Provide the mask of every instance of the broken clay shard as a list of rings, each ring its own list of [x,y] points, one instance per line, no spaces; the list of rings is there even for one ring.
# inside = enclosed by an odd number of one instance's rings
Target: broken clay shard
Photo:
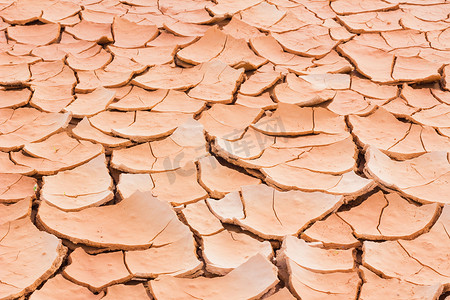
[[[67,250],[62,244],[61,240],[46,232],[38,230],[31,221],[28,216],[18,220],[6,223],[0,226],[0,235],[2,238],[0,241],[0,254],[1,258],[0,262],[4,265],[0,272],[0,297],[4,299],[15,299],[36,289],[42,283],[58,270],[62,263]]]
[[[99,206],[113,199],[113,194],[111,190],[113,183],[108,171],[106,160],[104,155],[100,155],[85,164],[70,170],[60,172],[55,175],[43,177],[43,186],[41,190],[41,200],[44,200],[57,207],[65,211],[72,211],[81,210],[88,207],[95,206]],[[93,177],[96,178],[95,182],[91,181]]]
[[[154,197],[148,192],[144,193],[139,191],[115,205],[87,208],[78,212],[64,212],[43,202],[38,211],[38,222],[47,230],[58,236],[66,238],[75,243],[81,243],[89,246],[100,247],[107,247],[111,249],[138,249],[147,248],[152,245],[159,246],[174,242],[189,232],[186,226],[180,222],[169,204]],[[117,222],[123,225],[120,230],[116,227]]]
[[[167,276],[162,276],[156,280],[150,282],[150,288],[156,299],[179,299],[188,294],[195,298],[212,299],[223,299],[223,294],[216,291],[218,287],[228,294],[226,296],[235,299],[255,299],[259,298],[278,283],[276,267],[260,254],[258,254],[247,261],[223,277],[209,278],[203,277],[199,277],[192,279],[186,279]]]
[[[369,147],[366,151],[366,159],[367,163],[364,171],[371,177],[381,184],[391,189],[397,190],[402,194],[417,201],[425,204],[430,203],[448,203],[448,197],[445,196],[448,192],[449,187],[448,182],[450,175],[450,165],[448,161],[446,152],[432,152],[424,154],[418,157],[402,161],[396,161],[391,159],[379,150],[373,147]]]

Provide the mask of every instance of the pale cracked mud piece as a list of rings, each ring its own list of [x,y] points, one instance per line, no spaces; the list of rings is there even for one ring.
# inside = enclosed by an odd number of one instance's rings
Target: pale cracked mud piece
[[[281,73],[273,70],[266,70],[262,71],[258,69],[256,72],[246,79],[244,83],[240,85],[239,92],[241,94],[251,96],[256,96],[262,94],[266,90],[275,85],[276,82],[281,79]]]
[[[0,108],[15,108],[26,105],[29,101],[32,95],[31,91],[27,89],[9,90],[2,90],[4,89],[0,90]]]
[[[314,192],[310,193],[299,191],[280,192],[266,185],[249,185],[241,187],[240,191],[230,193],[220,200],[208,199],[207,202],[213,213],[223,222],[237,225],[265,239],[276,239],[280,240],[287,235],[295,235],[299,233],[315,221],[320,219],[341,206],[343,202],[343,196],[331,195],[319,192]]]
[[[361,147],[365,147],[372,146],[394,158],[402,160],[416,157],[425,153],[433,151],[444,151],[450,147],[450,140],[446,137],[439,135],[433,128],[399,121],[392,113],[383,108],[378,108],[375,112],[367,116],[358,116],[352,115],[348,117],[349,123],[352,127],[352,133],[356,138]]]
[[[211,197],[217,198],[221,198],[230,192],[237,190],[242,186],[247,185],[255,185],[262,182],[258,179],[245,174],[221,164],[214,156],[205,156],[199,160],[199,182],[208,192]]]
[[[107,288],[107,294],[101,299],[108,300],[125,299],[128,297],[132,299],[151,299],[144,285],[142,284],[133,285],[117,284]]]
[[[360,299],[369,300],[382,299],[405,300],[407,299],[414,300],[430,299],[437,300],[442,293],[443,289],[443,284],[423,285],[415,284],[396,278],[383,278],[361,265],[360,269],[363,279],[363,283],[361,290]]]
[[[206,132],[210,137],[221,138],[227,140],[235,140],[240,138],[248,127],[260,119],[264,112],[262,109],[248,107],[235,104],[236,105],[227,105],[218,103],[213,105],[210,109],[203,111],[198,121],[204,126]]]
[[[367,162],[365,168],[365,173],[384,187],[395,190],[406,196],[424,204],[433,203],[448,203],[448,194],[450,186],[448,183],[450,175],[450,165],[447,152],[430,152],[409,160],[399,161],[393,160],[379,150],[373,147],[369,147],[366,151],[365,157]]]
[[[50,279],[39,289],[33,292],[30,297],[31,300],[56,300],[62,297],[69,299],[80,300],[100,300],[104,295],[104,291],[94,295],[90,290],[82,286],[76,284],[65,278],[59,274],[54,277]]]
[[[213,214],[208,206],[205,201],[197,201],[199,202],[189,204],[184,207],[180,212],[193,232],[201,236],[208,236],[213,235],[225,229],[217,217]]]
[[[0,271],[0,297],[3,299],[16,299],[34,290],[56,272],[63,262],[67,250],[62,244],[61,240],[46,232],[38,230],[28,217],[6,223],[0,226],[0,235],[2,238],[0,241],[0,264],[4,266]]]
[[[78,118],[89,117],[94,115],[102,111],[104,111],[113,100],[115,96],[115,92],[104,88],[100,87],[89,93],[85,94],[76,94],[76,99],[66,107],[65,106],[64,110],[71,113],[73,117]]]
[[[371,195],[360,204],[347,211],[336,212],[338,216],[353,228],[354,235],[360,239],[371,240],[389,240],[402,238],[405,239],[412,239],[427,231],[438,217],[440,212],[440,209],[437,203],[427,204],[420,206],[414,203],[410,203],[405,199],[395,193],[385,194],[379,190],[377,193]]]
[[[143,192],[137,191],[129,197],[114,205],[87,208],[77,212],[64,212],[44,202],[39,207],[37,218],[38,222],[47,230],[58,236],[68,239],[73,242],[95,247],[106,247],[112,249],[121,249],[126,250],[143,249],[153,246],[162,246],[175,241],[191,233],[187,227],[179,221],[170,204],[155,197],[149,192]],[[117,229],[117,223],[123,224]]]
[[[251,108],[258,108],[266,110],[274,109],[278,106],[277,105],[272,99],[269,92],[264,92],[263,94],[256,96],[250,96],[239,93],[237,94],[235,104],[245,106]]]
[[[112,31],[114,38],[114,45],[118,47],[129,48],[133,48],[142,47],[148,42],[154,39],[158,34],[158,30],[157,26],[153,25],[141,25],[137,23],[129,21],[125,18],[116,16],[112,25]]]
[[[315,83],[316,82],[310,82],[306,80],[301,77],[298,77],[292,73],[289,73],[286,77],[286,82],[276,85],[274,91],[274,97],[277,102],[282,103],[295,104],[301,106],[311,106],[319,104],[327,101],[333,99],[336,93],[337,92],[333,90]]]
[[[361,280],[357,272],[353,258],[352,249],[345,250],[323,249],[314,246],[294,237],[289,236],[284,239],[282,246],[277,255],[277,261],[282,270],[288,274],[288,282],[290,289],[296,297],[303,299],[356,299]]]
[[[257,299],[273,288],[279,281],[277,277],[277,268],[265,258],[259,254],[254,256],[238,267],[226,275],[222,277],[209,278],[205,277],[199,277],[191,279],[178,278],[166,275],[160,276],[158,279],[151,281],[149,286],[152,293],[156,299],[180,299],[189,295],[189,298],[213,299]]]
[[[114,196],[112,191],[113,181],[108,172],[106,159],[103,154],[82,165],[71,170],[63,171],[51,176],[44,176],[40,199],[46,201],[60,209],[67,211],[76,211],[93,206],[99,206],[113,199]],[[91,180],[95,177],[95,181]]]
[[[397,278],[414,284],[423,285],[441,285],[448,286],[450,279],[449,267],[450,241],[448,234],[448,229],[450,226],[450,207],[445,205],[439,218],[429,232],[423,234],[412,240],[406,240],[388,241],[379,243],[367,241],[363,243],[363,265],[386,278]]]
[[[11,26],[7,28],[7,33],[9,37],[19,43],[37,45],[35,46],[46,45],[55,42],[59,38],[60,32],[60,24],[46,24],[44,25],[35,25],[15,26]]]
[[[122,198],[128,198],[133,192],[138,190],[143,191],[152,191],[152,194],[162,200],[169,202],[175,206],[196,202],[207,198],[208,194],[201,186],[198,182],[198,176],[196,167],[193,162],[188,162],[186,165],[178,169],[172,171],[158,172],[150,174],[134,174],[122,173],[119,178],[117,189]]]
[[[284,287],[272,295],[265,298],[265,299],[270,300],[295,300],[296,298],[292,295],[288,289],[289,288]]]
[[[11,222],[15,220],[27,217],[31,215],[32,198],[27,196],[26,198],[15,203],[11,204],[0,204],[0,226],[7,223]]]
[[[122,251],[102,253],[94,255],[91,255],[87,253],[80,247],[74,250],[68,257],[69,264],[66,266],[62,272],[63,276],[75,283],[88,288],[94,292],[98,292],[109,286],[116,284],[125,282],[129,280],[134,276],[129,273],[124,262],[124,255]]]
[[[96,144],[86,141],[79,141],[70,137],[65,131],[51,136],[42,142],[27,143],[21,152],[11,152],[11,159],[14,163],[32,168],[36,173],[44,175],[51,175],[61,171],[71,169],[86,162],[99,155],[104,151],[102,145]]]
[[[33,108],[25,107],[14,109],[7,108],[0,110],[0,149],[4,151],[18,150],[26,144],[34,142],[39,142],[60,131],[66,128],[71,119],[71,113],[66,113],[62,114],[58,113],[45,113]]]
[[[333,248],[344,249],[353,248],[359,246],[360,242],[354,237],[352,228],[340,217],[335,212],[325,219],[315,222],[312,226],[307,229],[301,234],[301,238],[306,241],[311,242],[320,242],[326,248]]]
[[[147,173],[169,171],[175,170],[181,168],[190,162],[194,162],[207,155],[206,147],[206,143],[204,135],[203,125],[193,119],[189,119],[188,121],[182,124],[167,138],[122,149],[114,150],[112,154],[111,162],[111,166],[122,171],[132,173]]]
[[[14,203],[29,197],[33,199],[36,197],[37,185],[37,180],[34,178],[18,174],[10,173],[0,173],[0,203]]]
[[[101,43],[105,43],[114,41],[112,34],[111,28],[111,24],[99,23],[92,22],[83,20],[81,22],[72,27],[65,27],[65,32],[69,33],[77,38],[82,40],[96,42]]]

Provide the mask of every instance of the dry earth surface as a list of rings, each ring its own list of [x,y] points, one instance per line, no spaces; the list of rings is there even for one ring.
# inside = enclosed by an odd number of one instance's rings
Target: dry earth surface
[[[364,300],[442,300],[450,298],[450,1],[438,0],[0,0],[0,299],[78,299],[239,300],[243,299]]]

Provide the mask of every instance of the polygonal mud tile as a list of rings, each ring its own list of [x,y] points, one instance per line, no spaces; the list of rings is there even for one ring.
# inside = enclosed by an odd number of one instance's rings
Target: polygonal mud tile
[[[34,178],[25,176],[18,174],[0,173],[0,183],[1,188],[0,199],[0,203],[12,203],[17,202],[24,199],[28,197],[34,199],[37,187],[37,180]]]
[[[282,45],[285,50],[291,53],[310,57],[321,58],[330,52],[340,41],[335,41],[330,37],[328,28],[324,26],[311,24],[312,25],[307,25],[296,30],[283,33],[272,33],[273,37]]]
[[[0,85],[12,85],[10,86],[20,85],[18,86],[25,84],[30,78],[30,73],[28,64],[24,63],[12,65],[0,65]]]
[[[322,103],[332,99],[335,95],[336,91],[322,87],[316,84],[308,82],[308,81],[291,73],[286,76],[286,83],[282,83],[275,86],[274,93],[274,97],[277,102],[283,103],[294,104],[302,106],[310,106]]]
[[[322,58],[313,61],[314,66],[307,69],[304,73],[307,74],[342,73],[347,73],[352,72],[354,68],[349,61],[344,58],[339,56],[337,52],[333,50]]]
[[[263,36],[265,35],[256,28],[250,25],[239,19],[240,18],[236,15],[231,18],[231,20],[224,27],[223,25],[222,31],[226,34],[235,38],[236,39],[244,39],[247,43],[249,42],[251,38]]]
[[[113,100],[115,96],[115,92],[104,88],[100,87],[90,93],[86,94],[76,94],[76,99],[63,110],[67,111],[72,113],[73,117],[78,118],[89,117],[94,115],[102,111],[104,111]]]
[[[156,278],[163,275],[169,275],[177,277],[189,277],[194,276],[200,271],[203,266],[202,262],[197,258],[196,251],[196,244],[191,233],[186,233],[183,237],[179,239],[161,247],[153,247],[143,250],[125,251],[125,262],[127,267],[134,276],[141,278]]]
[[[104,133],[92,126],[87,117],[84,117],[71,131],[76,138],[93,142],[102,144],[105,148],[113,148],[117,147],[128,146],[132,144],[130,140],[122,138],[112,136]]]
[[[78,212],[64,212],[43,202],[40,205],[37,217],[39,223],[51,233],[66,238],[75,243],[82,243],[89,246],[100,247],[107,247],[111,249],[123,249],[130,250],[147,248],[151,246],[161,246],[175,241],[191,233],[187,227],[180,222],[169,204],[152,196],[150,192],[137,192],[115,205],[87,208]],[[117,225],[118,221],[123,226],[119,229]]]
[[[387,10],[394,9],[398,8],[398,4],[394,3],[389,3],[381,0],[377,0],[368,2],[359,0],[337,0],[330,4],[331,7],[337,14],[344,15],[359,13],[375,11],[382,11]]]
[[[419,206],[409,202],[395,193],[384,194],[380,191],[368,197],[360,204],[347,211],[337,212],[337,215],[353,228],[355,236],[362,239],[375,240],[382,240],[404,238],[413,238],[428,230],[438,216],[440,211],[439,207],[436,203]]]
[[[100,292],[99,294],[95,294],[90,291],[86,288],[76,284],[64,278],[62,275],[59,274],[54,277],[48,280],[42,287],[31,294],[30,299],[35,300],[42,300],[46,299],[51,300],[56,300],[65,297],[76,300],[80,300],[84,299],[89,300],[99,300],[104,296],[104,292]]]
[[[256,96],[262,94],[266,90],[273,86],[281,77],[281,73],[273,70],[262,71],[258,70],[248,78],[245,81],[240,87],[239,92],[241,94],[251,96]]]
[[[207,103],[203,101],[195,99],[190,97],[184,92],[173,90],[169,90],[166,96],[158,103],[152,108],[152,111],[157,112],[185,113],[188,114],[198,114],[206,107]]]
[[[33,94],[30,101],[30,105],[46,112],[60,112],[68,105],[74,100],[73,91],[73,85],[60,85],[48,86],[36,85],[31,87],[33,91]]]
[[[191,97],[209,102],[220,103],[231,103],[234,95],[244,78],[244,69],[242,68],[237,70],[232,68],[220,60],[215,60],[199,65],[200,69],[203,73],[203,79],[187,93]]]
[[[449,122],[450,118],[450,105],[448,105],[443,103],[429,109],[425,109],[412,113],[411,117],[414,121],[420,124],[436,127],[448,127]]]
[[[15,108],[26,105],[30,99],[32,94],[30,90],[26,89],[20,89],[18,90],[0,90],[0,108]]]
[[[60,172],[55,175],[43,177],[43,186],[41,190],[41,200],[44,200],[64,211],[76,211],[93,206],[99,206],[113,199],[113,194],[111,190],[113,185],[113,181],[109,174],[107,167],[107,163],[104,155],[100,155],[88,162],[74,169]]]
[[[288,272],[289,279],[288,283],[292,292],[298,297],[302,299],[319,299],[325,297],[331,297],[334,299],[355,299],[361,282],[356,270],[351,249],[345,250],[323,249],[307,243],[302,240],[288,235],[284,240],[282,246],[277,255],[277,260],[279,265]]]
[[[11,152],[11,160],[20,165],[27,166],[33,169],[38,173],[44,175],[51,175],[59,171],[70,169],[82,164],[99,155],[103,152],[103,146],[86,141],[79,141],[68,136],[68,133],[62,132],[51,136],[42,142],[27,143],[21,152]]]
[[[106,43],[114,41],[111,30],[111,24],[98,23],[82,20],[81,22],[72,27],[65,27],[65,32],[69,33],[79,39],[87,41],[102,43]]]
[[[186,205],[186,207],[181,210],[181,212],[192,231],[201,236],[207,236],[212,235],[224,230],[222,225],[218,218],[214,216],[208,207],[205,201],[198,201],[198,202]]]
[[[147,290],[143,284],[134,285],[130,285],[119,284],[115,285],[114,285],[107,288],[107,294],[102,299],[106,300],[125,299],[130,296],[133,299],[150,299],[150,295],[149,297]]]
[[[205,33],[211,26],[194,24],[186,23],[181,21],[173,20],[166,22],[164,22],[164,28],[169,32],[179,36],[188,37],[196,37],[203,36]]]
[[[179,36],[163,31],[153,40],[149,41],[146,45],[146,46],[151,47],[174,46],[178,47],[177,48],[181,47],[185,47],[191,44],[197,40],[197,38],[195,37],[187,37]]]
[[[26,198],[15,203],[11,204],[0,204],[0,225],[11,222],[15,220],[27,217],[31,215],[32,197],[26,197]]]
[[[396,190],[408,197],[425,204],[430,203],[448,203],[447,196],[449,189],[448,181],[450,176],[450,166],[446,152],[434,152],[426,153],[418,157],[402,161],[396,161],[391,159],[379,150],[373,147],[369,147],[366,151],[366,161],[365,172],[383,186]]]
[[[342,22],[350,31],[355,33],[374,32],[389,31],[402,29],[402,28],[399,22],[403,14],[400,10],[394,10],[390,11],[367,12],[349,15],[341,16],[337,16],[338,20]]]
[[[242,186],[240,190],[242,196],[242,200],[237,192],[230,193],[220,200],[208,199],[207,202],[212,211],[222,222],[235,224],[265,239],[281,239],[287,235],[296,235],[313,222],[321,218],[339,207],[343,201],[343,196],[329,195],[319,192],[308,193],[299,191],[280,192],[272,188],[265,185]],[[293,210],[297,213],[292,214]]]
[[[0,241],[0,263],[2,266],[0,273],[0,296],[5,299],[14,299],[22,296],[27,293],[31,292],[58,270],[62,263],[67,250],[62,244],[61,240],[50,234],[37,229],[28,217],[27,217],[6,223],[0,226],[0,235],[2,238]]]
[[[370,104],[370,102],[366,101],[364,97],[360,94],[351,90],[345,90],[343,91],[337,91],[331,102],[326,106],[329,110],[337,114],[342,115],[364,115],[368,114],[376,108],[375,106]]]
[[[30,175],[35,173],[35,170],[27,166],[20,165],[16,165],[15,163],[11,161],[10,156],[10,154],[6,152],[0,152],[0,169],[4,172],[10,174],[15,174]]]
[[[11,26],[7,28],[8,37],[18,42],[19,43],[36,45],[38,46],[42,45],[46,45],[55,42],[59,38],[60,32],[60,24],[46,24],[44,25],[38,25],[16,26]]]
[[[200,69],[200,67],[186,68],[182,68],[174,67],[167,65],[162,65],[160,66],[156,66],[152,68],[147,72],[142,75],[137,76],[133,79],[132,83],[141,87],[151,89],[182,89],[182,90],[191,88],[197,85],[201,81],[203,77],[203,73]]]
[[[187,294],[194,298],[217,299],[222,299],[225,292],[228,296],[234,299],[251,299],[259,298],[275,286],[278,282],[276,267],[260,254],[258,254],[247,261],[223,277],[210,278],[204,277],[199,277],[192,279],[178,278],[165,275],[161,276],[157,279],[150,282],[150,290],[156,299],[179,299],[183,297]],[[223,289],[223,294],[217,289]]]
[[[130,92],[118,101],[110,104],[108,108],[123,111],[145,110],[149,110],[159,103],[167,96],[168,92],[167,90],[163,90],[149,91],[144,89],[137,86],[133,86]]]
[[[387,298],[395,300],[406,299],[416,300],[423,299],[438,299],[442,292],[443,288],[442,284],[426,285],[421,285],[415,284],[395,278],[385,278],[379,276],[363,266],[360,267],[363,280],[360,297],[365,300],[372,300],[384,298]]]
[[[244,107],[246,106],[234,105],[215,104],[210,109],[203,112],[200,117],[199,122],[204,125],[205,130],[209,136],[229,140],[235,140],[242,136],[248,126],[256,122],[260,118],[263,113],[263,109]]]
[[[252,0],[244,2],[236,0],[219,0],[215,5],[207,7],[208,11],[212,13],[213,15],[226,16],[231,16],[239,12],[240,11],[258,4],[262,2],[262,0]]]
[[[66,278],[80,285],[85,286],[92,291],[96,292],[100,291],[106,287],[111,285],[125,282],[131,279],[133,275],[129,273],[124,262],[124,255],[122,251],[102,253],[95,255],[91,255],[87,253],[80,247],[72,252],[68,257],[69,264],[64,269],[62,273]]]
[[[273,256],[273,252],[272,247],[269,241],[260,241],[245,233],[237,232],[225,229],[210,236],[202,236],[201,240],[203,256],[206,266],[206,270],[211,273],[220,275],[224,275],[235,269],[248,260],[252,256],[259,254],[270,260]]]
[[[288,289],[289,288],[284,287],[272,295],[264,299],[271,300],[295,300],[296,298],[292,295]]]
[[[112,58],[111,54],[103,49],[102,49],[97,53],[89,57],[82,57],[75,55],[69,53],[67,59],[67,63],[73,70],[78,71],[85,71],[101,69],[111,62]]]
[[[450,280],[449,267],[450,240],[448,235],[448,231],[450,219],[450,210],[447,204],[444,208],[439,218],[429,232],[423,234],[412,240],[408,240],[388,241],[379,243],[366,241],[363,246],[363,265],[371,270],[388,278],[397,278],[414,284],[423,285],[434,285],[439,284],[448,285]]]
[[[245,106],[251,108],[257,108],[267,110],[274,109],[278,106],[277,105],[272,99],[270,96],[269,92],[266,92],[258,96],[250,96],[241,94],[237,94],[235,104]]]
[[[419,57],[411,57],[397,56],[393,67],[392,78],[397,81],[418,82],[429,82],[439,80],[441,77],[439,70],[443,64],[438,62],[433,62],[423,58]]]
[[[337,214],[333,213],[325,219],[315,222],[312,226],[307,229],[301,234],[301,238],[309,242],[320,242],[324,247],[329,248],[335,248],[344,249],[353,248],[359,246],[360,242],[353,236],[353,231],[351,227]]]
[[[258,179],[245,174],[221,164],[219,162],[214,156],[207,156],[199,159],[199,169],[200,173],[199,180],[200,184],[207,190],[211,197],[217,198],[221,198],[230,192],[237,190],[242,186],[259,184],[262,181]]]
[[[367,97],[378,99],[384,99],[388,100],[393,99],[397,97],[398,91],[398,87],[390,85],[381,85],[366,79],[360,78],[362,77],[352,76],[351,81],[351,89]]]
[[[114,45],[118,47],[128,48],[132,48],[143,47],[146,43],[155,38],[158,34],[158,28],[153,25],[141,25],[130,21],[124,18],[118,17],[116,16],[112,25],[112,32],[114,36]]]
[[[278,9],[277,6],[270,4],[265,1],[263,1],[258,4],[250,7],[244,10],[240,11],[238,15],[240,18],[240,20],[246,23],[259,29],[265,30],[278,22],[287,14],[283,11]]]
[[[145,67],[148,66],[162,65],[171,63],[173,61],[176,50],[176,45],[170,45],[168,46],[161,46],[141,48],[131,49],[126,49],[113,46],[108,46],[108,48],[114,55],[119,56],[123,56],[133,60],[134,61]]]

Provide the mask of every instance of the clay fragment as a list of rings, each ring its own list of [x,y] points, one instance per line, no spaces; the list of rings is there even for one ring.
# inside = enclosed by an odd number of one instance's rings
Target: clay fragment
[[[44,202],[40,206],[37,217],[40,224],[47,230],[57,235],[68,239],[75,243],[82,243],[89,246],[128,250],[141,249],[151,246],[161,246],[175,241],[190,233],[186,226],[181,223],[168,203],[159,200],[148,192],[137,192],[119,203],[112,206],[91,207],[78,212],[65,212],[51,206]],[[118,219],[123,226],[120,230],[116,226]]]
[[[65,278],[59,274],[54,277],[48,280],[40,289],[35,291],[30,297],[30,299],[35,300],[45,300],[43,299],[56,300],[61,298],[59,297],[65,297],[76,300],[80,300],[84,299],[89,300],[99,300],[104,296],[104,292],[102,292],[95,294],[90,291],[86,288],[76,284]]]
[[[1,187],[0,199],[0,203],[14,203],[29,197],[34,200],[37,187],[37,183],[36,179],[18,174],[1,173],[0,176]]]
[[[115,17],[112,26],[112,32],[114,36],[114,45],[118,47],[129,48],[133,48],[142,47],[148,42],[156,37],[158,33],[158,28],[153,25],[142,25],[132,22],[131,22],[124,18],[119,17]]]
[[[72,129],[72,133],[76,138],[93,142],[101,143],[105,148],[112,148],[131,145],[132,142],[130,140],[112,136],[104,133],[92,126],[87,118],[85,117]]]
[[[114,285],[107,288],[107,295],[101,298],[105,300],[124,299],[127,297],[130,297],[134,299],[150,299],[147,290],[144,286],[143,284],[134,285],[130,285],[119,284],[115,285]]]
[[[0,241],[0,254],[2,266],[8,266],[1,268],[0,275],[0,296],[5,299],[14,299],[22,296],[36,289],[42,283],[58,270],[62,263],[67,250],[62,244],[61,240],[46,232],[38,230],[31,221],[28,216],[27,217],[6,223],[0,226],[0,235],[2,238]],[[41,258],[36,261],[36,257]]]
[[[89,117],[94,115],[106,109],[106,108],[113,100],[116,92],[108,90],[104,88],[97,88],[92,92],[88,94],[76,94],[76,99],[69,105],[63,110],[71,112],[74,117],[78,118]]]
[[[59,24],[47,24],[43,25],[38,25],[16,26],[12,26],[7,28],[7,32],[9,37],[14,40],[20,43],[26,44],[30,44],[38,46],[45,45],[52,43],[57,40],[60,34],[60,28]]]
[[[223,222],[235,224],[265,239],[276,239],[280,240],[287,235],[296,235],[313,222],[319,219],[341,205],[342,201],[342,196],[324,194],[319,192],[309,193],[298,191],[280,192],[272,188],[264,185],[241,186],[242,200],[237,193],[230,193],[220,200],[207,199],[208,205],[216,216]],[[295,206],[298,212],[295,216],[290,213]],[[320,202],[313,199],[319,198]]]
[[[43,177],[43,186],[41,190],[41,200],[44,200],[57,207],[65,211],[74,211],[81,210],[88,207],[94,206],[98,206],[107,202],[113,198],[113,194],[111,190],[113,183],[108,171],[105,156],[101,155],[84,164],[71,170],[59,172],[57,175]],[[91,180],[95,177],[95,183]]]
[[[88,255],[81,247],[76,249],[68,256],[69,264],[63,271],[63,275],[70,280],[78,284],[86,287],[95,292],[100,291],[106,287],[115,284],[125,282],[132,278],[132,274],[129,273],[124,262],[124,255],[121,251],[115,252],[102,253],[95,255]]]
[[[369,147],[366,151],[366,163],[365,172],[381,184],[392,189],[399,191],[400,193],[421,203],[448,203],[446,195],[448,188],[447,182],[450,175],[450,166],[448,161],[446,152],[434,152],[426,153],[418,157],[402,161],[394,161],[380,151],[373,147]]]
[[[370,196],[359,205],[350,209],[349,211],[338,212],[337,215],[340,217],[354,229],[355,236],[359,238],[373,240],[382,240],[415,237],[429,228],[438,214],[438,206],[436,203],[419,206],[410,203],[405,199],[394,193],[384,194],[380,191]]]
[[[66,32],[71,34],[77,38],[82,40],[100,43],[106,43],[114,41],[111,30],[111,24],[106,24],[98,23],[82,20],[81,22],[72,27],[66,27],[65,30]]]
[[[156,299],[179,299],[188,293],[191,297],[209,299],[213,300],[222,298],[221,294],[217,294],[217,287],[220,287],[227,291],[228,295],[234,299],[246,299],[259,298],[278,283],[276,267],[260,254],[258,254],[223,277],[210,278],[202,277],[191,279],[178,278],[166,275],[160,276],[157,280],[151,281],[150,288]]]

